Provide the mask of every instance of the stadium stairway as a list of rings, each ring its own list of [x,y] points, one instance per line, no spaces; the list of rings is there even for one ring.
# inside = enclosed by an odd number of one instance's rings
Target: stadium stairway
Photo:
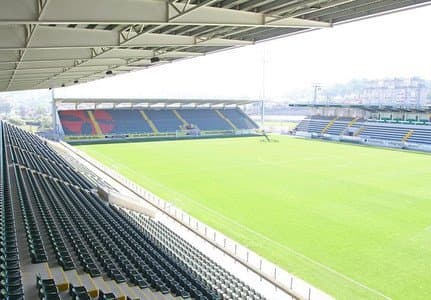
[[[223,109],[222,111],[223,115],[227,118],[234,124],[237,129],[257,129],[259,126],[241,110],[237,108],[238,109]]]
[[[404,136],[402,139],[403,142],[409,141],[407,140],[413,135],[414,131],[415,130],[409,130]]]
[[[87,111],[88,116],[90,120],[97,135],[101,135],[103,134],[101,129],[92,111]]]
[[[148,117],[153,123],[158,130],[159,132],[168,133],[174,133],[181,128],[182,122],[177,118],[172,110],[164,110],[148,109],[150,110],[145,110],[145,112]]]
[[[106,112],[111,116],[112,120],[112,126],[107,129],[111,129],[105,133],[114,134],[134,134],[145,133],[145,134],[154,132],[153,130],[141,115],[138,110],[126,110],[118,109],[116,110],[111,110]]]
[[[301,120],[295,128],[296,131],[309,132],[308,128],[309,126],[308,127],[310,120],[311,119],[306,118],[302,120]]]
[[[354,134],[355,137],[357,137],[361,135],[362,133],[366,128],[366,126],[363,126],[363,125],[359,127],[358,128]]]
[[[233,130],[237,130],[238,128],[234,125],[232,121],[225,116],[220,110],[216,109],[214,111],[223,119],[230,125]]]
[[[338,118],[338,119],[334,121],[334,122],[327,131],[326,133],[333,135],[337,135],[338,136],[343,134],[348,127],[349,123],[351,120],[351,118]]]
[[[299,131],[304,131],[312,133],[321,133],[328,125],[328,124],[332,118],[328,119],[320,116],[312,116],[309,118],[307,118],[301,121],[298,125],[296,130]]]
[[[199,109],[197,114],[196,110],[182,109],[181,112],[181,116],[186,120],[188,124],[192,124],[196,126],[201,130],[208,131],[218,131],[216,130],[225,131],[231,131],[232,127],[212,109]]]
[[[349,128],[353,126],[358,120],[359,120],[361,119],[357,117],[355,118],[348,123],[347,128]]]
[[[365,127],[365,129],[360,132],[360,136],[364,138],[370,138],[383,140],[396,141],[402,141],[404,137],[408,134],[409,130],[407,128],[399,126],[383,126],[375,124],[368,122]]]
[[[143,118],[148,124],[153,131],[153,132],[157,134],[158,132],[159,134],[159,130],[156,127],[153,122],[147,115],[144,110],[141,110],[139,111]]]
[[[408,138],[408,142],[418,143],[427,144],[431,144],[431,127],[430,129],[422,128],[415,128],[413,131],[412,135]]]
[[[335,122],[337,121],[338,117],[333,118],[322,130],[321,133],[324,134],[328,132],[328,131]]]
[[[173,112],[176,117],[182,122],[183,126],[187,126],[188,124],[188,122],[182,117],[178,111],[174,109]]]

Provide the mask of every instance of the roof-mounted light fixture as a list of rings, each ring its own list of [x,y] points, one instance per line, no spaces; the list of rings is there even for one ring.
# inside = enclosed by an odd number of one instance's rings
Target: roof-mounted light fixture
[[[150,60],[151,63],[156,63],[160,61],[160,58],[155,56],[156,57],[152,57]]]

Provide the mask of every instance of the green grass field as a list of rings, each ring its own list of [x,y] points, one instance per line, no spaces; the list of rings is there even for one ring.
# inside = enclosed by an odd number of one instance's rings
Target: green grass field
[[[267,143],[258,138],[216,139],[79,146],[82,150],[150,190],[293,273],[339,299],[431,299],[431,156],[425,154],[281,137],[278,143]]]

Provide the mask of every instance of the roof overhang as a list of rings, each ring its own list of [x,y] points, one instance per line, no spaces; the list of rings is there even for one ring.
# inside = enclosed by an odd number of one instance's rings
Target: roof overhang
[[[353,0],[309,0],[295,1],[273,0],[74,0],[3,0],[0,4],[0,91],[8,91],[60,87],[104,78],[108,73],[121,74],[180,59],[195,57],[223,49],[242,46],[269,39],[308,31],[312,29],[329,27],[361,18],[408,8],[429,4],[430,0],[385,0],[375,1]]]
[[[138,106],[149,107],[184,107],[182,106],[193,107],[230,106],[246,105],[260,101],[258,100],[250,100],[214,99],[168,99],[156,98],[148,99],[126,98],[121,99],[103,98],[57,98],[54,99],[56,106],[60,109],[63,107],[68,107],[71,105],[77,107],[82,104],[86,107],[97,107],[103,105],[116,107],[121,105],[128,107]]]
[[[336,104],[318,103],[314,104],[310,103],[292,103],[288,104],[289,107],[306,108],[314,108],[319,109],[317,108],[348,109],[357,109],[364,110],[372,112],[402,112],[423,113],[427,113],[431,112],[431,105],[419,106],[393,105],[369,104]]]

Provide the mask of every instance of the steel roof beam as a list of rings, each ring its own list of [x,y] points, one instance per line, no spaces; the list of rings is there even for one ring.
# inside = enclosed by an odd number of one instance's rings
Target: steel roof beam
[[[216,38],[208,39],[190,36],[163,34],[155,34],[151,33],[139,34],[127,39],[118,32],[114,31],[55,27],[43,26],[39,26],[32,35],[33,39],[29,40],[26,36],[25,28],[17,25],[9,26],[0,26],[0,50],[40,49],[56,49],[79,48],[84,48],[107,47],[111,48],[126,47],[182,46],[193,46],[197,45],[213,47],[247,45],[253,43],[249,41]]]
[[[431,3],[430,0],[293,0],[98,0],[2,0],[0,6],[0,78],[3,83],[7,81],[11,90],[25,85],[13,83],[14,79],[23,80],[33,76],[38,87],[54,87],[75,80],[82,82],[104,77],[107,70],[114,70],[118,74],[145,68],[150,64],[149,58],[160,57],[160,63],[168,62],[179,58],[199,56],[215,50],[245,45],[266,39],[310,30],[315,28],[330,27],[332,23],[342,23],[369,16]],[[4,90],[4,84],[0,85],[0,90]],[[155,62],[151,66],[160,64]]]
[[[0,13],[0,24],[26,25],[31,24],[94,24],[119,25],[142,24],[167,25],[209,25],[216,26],[220,25],[231,26],[251,26],[266,27],[274,17],[259,13],[208,6],[217,1],[207,0],[199,4],[173,3],[164,1],[148,0],[135,1],[131,0],[73,0],[53,0],[44,7],[43,15],[36,18],[34,12],[26,14],[23,10],[28,11],[27,7],[17,7],[13,1],[7,0],[2,6],[6,7]],[[292,19],[286,22],[279,22],[269,26],[282,27],[331,27],[329,23],[312,21],[308,23],[303,20]],[[14,9],[15,14],[5,13]],[[26,2],[35,2],[32,0],[20,0]]]

